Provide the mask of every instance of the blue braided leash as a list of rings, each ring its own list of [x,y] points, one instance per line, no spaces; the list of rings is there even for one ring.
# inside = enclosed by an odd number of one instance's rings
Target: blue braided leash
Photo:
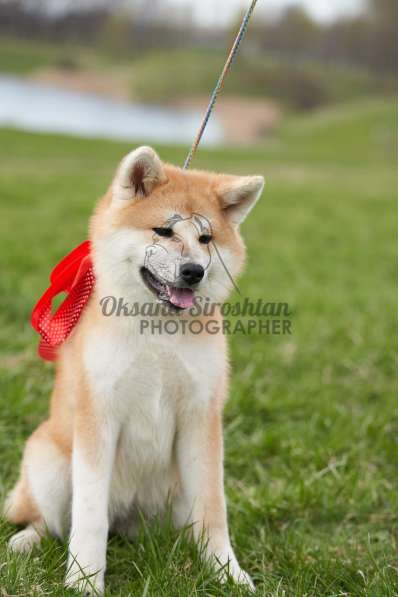
[[[218,80],[215,88],[213,92],[205,114],[198,132],[193,144],[183,165],[183,169],[188,169],[195,153],[199,145],[208,122],[217,101],[219,94],[222,89],[225,79],[235,59],[242,41],[246,33],[251,16],[257,3],[257,0],[252,0],[251,4],[243,18],[241,25],[230,52],[221,74]]]
[[[252,0],[251,4],[244,16],[241,25],[231,49],[226,62],[212,94],[206,111],[200,127],[196,137],[184,163],[183,169],[188,169],[199,145],[222,88],[226,77],[237,55],[241,43],[246,33],[251,16],[257,3],[257,0]],[[223,260],[217,245],[213,238],[212,244],[223,267],[227,275],[236,291],[241,294],[239,289]]]

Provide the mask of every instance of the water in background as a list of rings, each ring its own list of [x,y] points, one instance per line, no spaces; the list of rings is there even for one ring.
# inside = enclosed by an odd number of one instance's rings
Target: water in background
[[[119,102],[90,94],[68,91],[8,76],[0,76],[0,125],[41,132],[64,133],[88,137],[96,137],[125,140],[138,140],[148,142],[178,143],[191,144],[197,132],[202,116],[198,111],[188,110],[179,110]],[[208,145],[217,145],[223,142],[223,133],[220,123],[213,117],[206,130],[203,141]]]

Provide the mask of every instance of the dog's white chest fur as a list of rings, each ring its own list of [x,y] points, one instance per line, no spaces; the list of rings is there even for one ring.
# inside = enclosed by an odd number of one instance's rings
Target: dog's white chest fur
[[[138,333],[135,324],[113,325],[92,334],[86,345],[85,362],[94,392],[94,400],[107,401],[105,406],[110,426],[119,425],[120,430],[111,485],[110,510],[112,518],[130,514],[133,506],[137,506],[149,514],[154,514],[162,510],[168,498],[176,489],[177,477],[173,447],[179,419],[187,416],[192,417],[206,407],[215,386],[220,369],[216,352],[202,349],[202,342],[200,338],[180,336],[144,336]]]

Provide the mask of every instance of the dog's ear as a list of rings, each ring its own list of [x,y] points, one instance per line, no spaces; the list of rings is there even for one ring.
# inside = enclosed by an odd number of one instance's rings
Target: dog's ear
[[[114,179],[112,187],[113,200],[125,202],[133,200],[140,197],[145,197],[149,196],[154,188],[167,180],[161,160],[155,151],[151,147],[143,146],[131,152],[124,157],[119,166]]]
[[[262,176],[233,177],[227,176],[222,178],[217,190],[220,200],[222,208],[233,226],[238,227],[243,221],[254,206],[261,195],[265,182]]]

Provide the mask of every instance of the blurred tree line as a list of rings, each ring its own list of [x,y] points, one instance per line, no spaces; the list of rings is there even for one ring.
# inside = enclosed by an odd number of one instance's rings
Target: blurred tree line
[[[330,24],[320,24],[312,19],[303,8],[296,6],[289,7],[276,22],[270,23],[257,21],[254,28],[254,34],[259,45],[264,50],[302,59],[306,57],[317,60],[338,62],[351,65],[360,65],[376,71],[398,74],[398,0],[368,0],[367,9],[359,16],[341,18]]]
[[[101,46],[112,52],[126,54],[134,50],[144,51],[148,49],[170,47],[183,47],[192,43],[192,34],[195,41],[195,31],[186,25],[176,24],[167,18],[167,14],[161,7],[161,3],[156,0],[150,0],[146,3],[142,0],[88,0],[77,2],[73,0],[65,0],[62,4],[62,10],[58,9],[54,0],[0,0],[0,35],[64,42],[78,43],[80,45]]]
[[[182,97],[196,97],[208,93],[217,77],[226,49],[235,34],[241,14],[230,28],[199,28],[192,17],[192,6],[178,7],[169,0],[0,0],[0,36],[61,43],[62,55],[54,62],[55,66],[69,69],[80,67],[79,52],[71,50],[86,46],[110,57],[109,65],[120,62],[130,63],[134,58],[134,97],[151,102],[165,102]],[[290,108],[304,110],[368,95],[398,94],[398,0],[367,0],[366,9],[357,17],[344,17],[327,24],[314,21],[304,9],[296,5],[285,9],[277,18],[271,19],[266,12],[258,11],[252,23],[240,57],[229,78],[227,94],[274,98]]]
[[[199,31],[194,27],[189,10],[185,8],[179,13],[174,5],[172,12],[165,0],[83,0],[79,2],[64,0],[61,11],[53,0],[0,0],[0,34],[54,40],[77,41],[81,44],[105,45],[111,50],[122,52],[155,48],[185,47],[199,44],[224,47],[226,32],[221,30]],[[301,7],[293,5],[285,10],[277,20],[269,21],[259,18],[260,12],[251,29],[252,43],[261,51],[289,57],[296,60],[313,59],[361,66],[380,72],[398,73],[398,0],[367,0],[367,8],[361,16],[340,19],[330,24],[321,24],[313,20]]]

